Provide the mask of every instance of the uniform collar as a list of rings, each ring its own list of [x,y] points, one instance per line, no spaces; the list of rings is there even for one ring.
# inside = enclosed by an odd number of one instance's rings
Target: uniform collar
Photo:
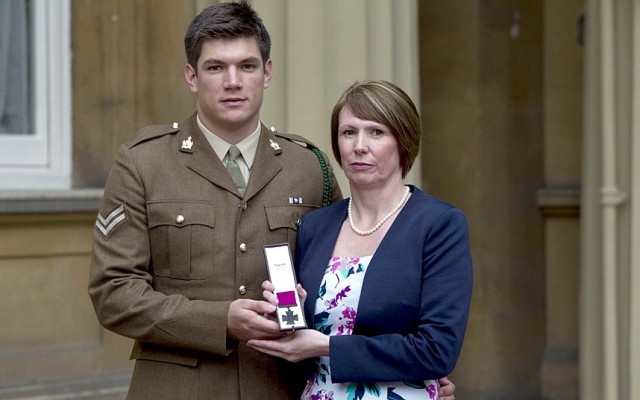
[[[261,124],[259,121],[256,128],[247,138],[236,144],[240,151],[245,162],[251,171],[255,158],[261,130]],[[198,115],[196,118],[198,126],[220,160],[222,161],[230,148],[231,144],[225,141],[206,128],[202,123]]]

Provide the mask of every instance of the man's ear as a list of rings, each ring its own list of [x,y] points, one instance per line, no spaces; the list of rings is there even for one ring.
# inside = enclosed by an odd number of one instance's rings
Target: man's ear
[[[187,63],[184,68],[184,73],[186,82],[190,89],[193,93],[197,93],[197,74],[193,67],[192,68],[191,64]]]
[[[268,88],[272,75],[272,60],[270,59],[265,63],[264,70],[264,88]]]

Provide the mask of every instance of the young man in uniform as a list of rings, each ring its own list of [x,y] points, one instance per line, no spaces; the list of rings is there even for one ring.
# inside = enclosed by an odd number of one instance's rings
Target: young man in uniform
[[[262,299],[261,284],[267,277],[263,245],[288,242],[293,252],[297,227],[303,214],[341,198],[341,192],[325,155],[303,137],[282,134],[267,128],[258,120],[264,92],[271,78],[270,37],[258,15],[247,3],[222,3],[203,10],[190,24],[185,37],[186,64],[184,72],[188,86],[197,98],[196,112],[183,122],[143,128],[133,140],[120,147],[105,187],[104,196],[94,231],[94,248],[88,290],[100,322],[108,329],[136,340],[131,358],[136,360],[128,399],[242,399],[297,399],[304,383],[296,373],[300,369],[247,347],[245,342],[252,338],[271,338],[281,335],[276,322],[264,316],[273,312],[274,307]],[[443,389],[452,396],[454,385],[445,380]]]

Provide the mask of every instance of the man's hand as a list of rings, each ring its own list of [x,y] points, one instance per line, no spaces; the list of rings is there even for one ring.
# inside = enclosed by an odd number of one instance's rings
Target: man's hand
[[[445,377],[438,380],[440,387],[438,396],[440,400],[455,400],[455,394],[454,396],[455,388],[455,384],[446,377]]]
[[[265,316],[275,312],[276,306],[265,301],[259,301],[247,299],[239,299],[232,302],[229,309],[227,323],[227,336],[232,339],[243,341],[247,341],[251,339],[275,339],[283,336],[276,321]]]

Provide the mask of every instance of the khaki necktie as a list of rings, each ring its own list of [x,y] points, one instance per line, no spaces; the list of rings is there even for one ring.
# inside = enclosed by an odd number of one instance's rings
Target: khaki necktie
[[[244,196],[244,193],[246,188],[246,184],[243,176],[238,165],[237,158],[242,155],[239,150],[236,146],[231,146],[228,151],[228,161],[227,159],[226,167],[240,194]]]

